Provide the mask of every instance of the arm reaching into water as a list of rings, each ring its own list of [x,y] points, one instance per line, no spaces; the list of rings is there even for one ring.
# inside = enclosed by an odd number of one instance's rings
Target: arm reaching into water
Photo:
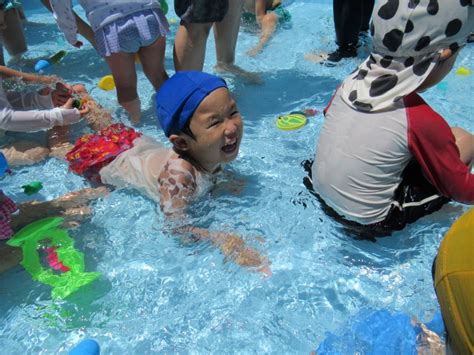
[[[0,75],[4,78],[20,78],[22,81],[30,83],[38,83],[47,85],[55,83],[60,80],[55,76],[50,76],[40,75],[18,71],[4,66],[0,66]]]
[[[186,207],[193,197],[197,188],[196,180],[197,170],[188,162],[181,159],[175,159],[169,161],[160,175],[158,180],[160,188],[160,207],[167,217],[173,220],[177,220],[185,218],[183,212]],[[260,255],[258,251],[246,245],[245,241],[239,236],[233,233],[223,232],[212,232],[202,228],[191,226],[181,226],[173,229],[173,233],[185,236],[189,236],[194,239],[210,241],[213,245],[219,248],[226,258],[228,258],[241,266],[254,268],[263,273],[267,276],[271,276],[268,259]]]
[[[78,41],[74,34],[76,31],[89,41],[94,48],[96,48],[96,44],[93,31],[90,25],[86,22],[72,10],[71,5],[66,0],[62,0],[62,3],[58,1],[54,1],[54,6],[56,11],[53,11],[53,8],[50,3],[50,0],[41,0],[42,4],[50,11],[56,16],[56,12],[61,12],[61,10],[70,12],[73,15],[75,22],[66,24],[66,31],[70,38],[74,38],[76,40],[72,44],[75,46],[79,47],[83,44],[79,41]],[[62,22],[59,20],[58,25],[62,26]],[[63,30],[63,28],[60,29]]]
[[[254,56],[258,54],[264,47],[271,37],[275,31],[277,25],[278,19],[277,15],[273,12],[266,12],[266,0],[255,0],[255,13],[257,22],[261,29],[259,41],[256,46],[246,53],[250,56]]]

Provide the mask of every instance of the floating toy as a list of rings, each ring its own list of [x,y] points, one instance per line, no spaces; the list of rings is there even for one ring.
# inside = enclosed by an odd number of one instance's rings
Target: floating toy
[[[108,91],[115,89],[115,83],[112,75],[106,75],[100,79],[98,83],[98,87],[103,90]]]
[[[433,321],[425,325],[414,322],[412,318],[403,313],[391,313],[386,310],[379,310],[374,312],[361,311],[355,319],[351,320],[349,329],[345,329],[337,335],[329,333],[316,350],[316,354],[321,355],[348,354],[417,354],[417,335],[423,332],[425,334],[430,330],[441,330],[440,334],[444,333],[444,329],[441,316],[434,316]]]
[[[168,21],[170,25],[176,25],[178,23],[177,20],[177,19],[172,18],[174,19],[169,19]]]
[[[472,73],[471,70],[465,67],[461,67],[457,69],[456,73],[457,75],[466,76],[471,74]]]
[[[474,297],[474,261],[472,254],[474,247],[473,233],[474,229],[474,208],[472,208],[455,222],[446,234],[440,245],[435,264],[434,286],[449,335],[453,353],[458,354],[472,354],[474,350],[474,305],[472,301]]]
[[[52,65],[57,63],[62,60],[67,53],[66,51],[62,50],[45,60],[43,59],[39,60],[35,65],[34,69],[38,72],[42,71],[48,68]]]
[[[134,60],[135,64],[141,64],[141,61],[139,56],[138,53],[135,53],[134,56]]]
[[[98,272],[84,272],[85,267],[83,254],[74,248],[74,241],[69,235],[67,230],[58,228],[64,223],[64,218],[54,217],[39,220],[30,224],[23,228],[6,243],[11,246],[22,248],[23,257],[21,264],[30,274],[34,280],[53,287],[52,292],[52,297],[56,299],[62,299],[67,297],[82,287],[97,279],[101,274]],[[47,254],[46,259],[51,269],[44,268],[41,261],[40,252],[45,250]]]
[[[282,130],[295,130],[300,128],[306,124],[307,120],[306,115],[302,112],[291,112],[290,114],[279,116],[275,122],[277,127]]]
[[[73,101],[72,106],[75,108],[79,109],[83,107],[87,102],[88,100],[85,98],[80,98],[82,99],[76,98]]]
[[[78,344],[70,351],[68,355],[100,355],[100,347],[98,343],[95,340],[91,339],[87,339],[83,340]]]
[[[319,112],[318,110],[313,108],[308,108],[310,109],[305,109],[304,111],[304,115],[307,117],[311,117],[316,115],[320,113]]]
[[[42,189],[43,187],[42,183],[38,181],[33,181],[20,187],[23,188],[23,192],[27,195],[31,195],[36,193]]]
[[[7,174],[11,173],[6,158],[3,153],[0,153],[0,177],[2,177]]]
[[[169,9],[168,5],[166,0],[160,0],[160,7],[164,15],[166,15],[168,13]]]

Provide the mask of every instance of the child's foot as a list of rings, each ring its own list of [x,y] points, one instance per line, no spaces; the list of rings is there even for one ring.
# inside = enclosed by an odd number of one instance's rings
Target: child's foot
[[[253,72],[249,72],[245,70],[234,64],[230,64],[221,62],[218,62],[214,68],[215,72],[221,74],[226,74],[226,73],[235,75],[247,82],[246,83],[259,85],[263,84],[263,81],[258,73]]]
[[[141,112],[141,107],[140,100],[137,98],[130,101],[125,102],[121,102],[122,107],[128,112],[131,121],[134,125],[139,123],[140,122]]]
[[[64,143],[60,145],[50,148],[50,151],[49,156],[52,157],[62,160],[64,160],[66,155],[74,146],[74,145],[68,142],[69,143]]]
[[[257,48],[253,48],[251,49],[245,53],[249,56],[254,57],[259,53],[259,49]]]

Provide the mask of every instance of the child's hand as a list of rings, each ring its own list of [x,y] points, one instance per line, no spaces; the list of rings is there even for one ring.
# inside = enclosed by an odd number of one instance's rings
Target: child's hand
[[[72,90],[65,85],[65,84],[59,82],[57,83],[56,84],[56,89],[51,92],[52,101],[54,106],[55,107],[59,107],[64,106],[69,99],[71,99],[72,94]]]
[[[61,107],[67,109],[71,109],[75,108],[73,106],[74,99],[70,97]],[[85,116],[86,115],[90,112],[90,108],[86,105],[83,105],[82,107],[78,109],[79,112],[81,117]]]
[[[245,53],[249,56],[254,57],[259,53],[259,48],[255,47]]]

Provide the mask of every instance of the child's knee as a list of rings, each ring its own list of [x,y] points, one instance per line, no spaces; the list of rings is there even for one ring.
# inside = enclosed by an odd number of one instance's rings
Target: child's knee
[[[456,140],[457,141],[465,139],[468,139],[473,137],[474,136],[467,131],[459,127],[452,127],[451,130]]]
[[[211,23],[204,23],[202,24],[185,24],[185,27],[187,27],[187,30],[190,37],[194,39],[201,39],[206,40],[209,34],[211,28],[213,24]]]

